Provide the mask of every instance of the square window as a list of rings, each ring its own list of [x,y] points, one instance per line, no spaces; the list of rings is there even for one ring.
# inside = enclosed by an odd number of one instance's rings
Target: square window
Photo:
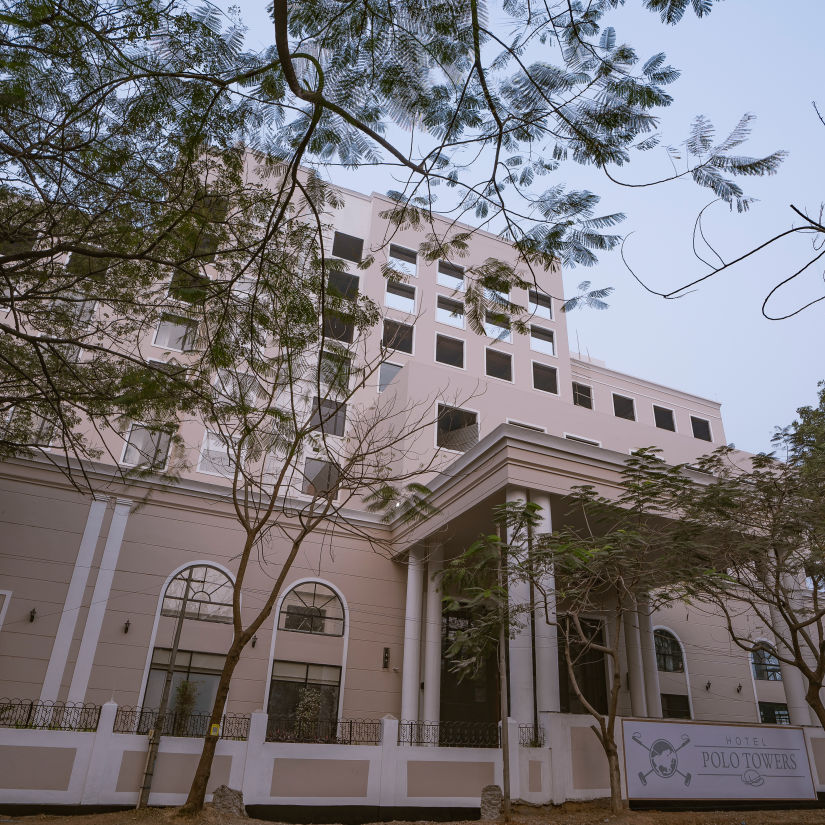
[[[166,466],[172,434],[167,431],[149,428],[143,425],[133,424],[130,429],[127,438],[122,463],[126,465],[150,469],[161,470]]]
[[[489,337],[506,343],[510,343],[512,338],[509,323],[506,317],[500,314],[487,312],[485,318],[485,325],[484,323],[485,334]]]
[[[346,390],[349,386],[352,363],[352,358],[345,354],[324,350],[320,357],[320,378],[321,382],[335,389]]]
[[[413,326],[385,319],[383,327],[383,336],[382,343],[386,347],[410,354],[413,352]]]
[[[72,275],[91,278],[99,278],[105,274],[112,262],[109,258],[90,255],[77,252],[72,252],[69,257],[66,267],[66,271]]]
[[[352,343],[354,339],[355,327],[354,323],[348,315],[332,309],[326,309],[324,312],[323,325],[323,333],[325,338],[345,343]]]
[[[477,413],[445,405],[439,403],[438,408],[437,435],[437,446],[456,451],[464,452],[478,442],[478,418]]]
[[[614,416],[632,421],[636,421],[634,399],[613,393]]]
[[[486,351],[486,374],[489,376],[512,382],[513,378],[512,363],[512,357],[510,354],[487,348]]]
[[[554,333],[550,330],[537,326],[531,325],[530,330],[530,348],[534,351],[550,355],[555,355]]]
[[[391,244],[389,248],[389,258],[388,262],[391,267],[397,271],[411,277],[417,277],[417,254],[416,252],[394,244]]]
[[[208,297],[210,280],[207,275],[179,271],[173,274],[168,291],[169,296],[173,299],[192,304],[201,303]]]
[[[346,404],[327,399],[323,399],[316,397],[313,403],[313,413],[310,424],[313,429],[317,429],[329,436],[344,436],[346,417]]]
[[[408,313],[414,313],[416,292],[415,287],[406,284],[388,281],[386,285],[385,306],[392,308]]]
[[[329,272],[328,281],[328,288],[330,296],[340,299],[352,301],[357,300],[359,287],[359,276],[336,270]]]
[[[157,329],[154,342],[155,346],[181,351],[190,351],[194,346],[197,328],[197,323],[181,317],[165,314],[162,317]]]
[[[332,462],[318,459],[306,458],[304,468],[302,492],[312,496],[337,498],[337,490],[340,479],[340,469]]]
[[[593,409],[592,389],[590,386],[575,382],[572,382],[573,398],[574,405],[583,407],[589,409]]]
[[[534,316],[548,319],[552,319],[552,300],[550,296],[535,290],[528,290],[528,310]]]
[[[363,239],[336,231],[334,235],[332,254],[335,257],[357,263],[361,261],[363,252]]]
[[[378,392],[384,392],[392,381],[402,369],[401,365],[394,364],[387,362],[383,362],[379,368],[379,379]]]
[[[464,291],[464,268],[445,261],[439,261],[437,277],[437,284],[447,287],[456,291]]]
[[[231,477],[234,472],[235,458],[234,443],[231,447],[221,435],[207,431],[205,435],[197,468],[198,472]]]
[[[663,718],[668,719],[691,719],[689,699],[687,695],[679,694],[671,694],[661,693],[661,699]]]
[[[464,343],[462,340],[451,338],[441,335],[437,335],[436,340],[435,361],[460,368],[464,368]]]
[[[674,414],[672,410],[655,405],[653,407],[655,423],[656,427],[659,428],[675,432],[675,423]]]
[[[436,319],[438,322],[459,328],[464,328],[464,306],[463,302],[442,296],[437,296]]]
[[[558,377],[556,368],[551,366],[533,362],[533,388],[558,395]]]
[[[252,407],[257,403],[258,396],[263,393],[263,389],[255,377],[251,374],[226,370],[218,370],[217,376],[213,385],[216,400],[218,404]]]
[[[710,425],[709,421],[691,415],[691,422],[693,434],[695,438],[710,442],[712,439]]]

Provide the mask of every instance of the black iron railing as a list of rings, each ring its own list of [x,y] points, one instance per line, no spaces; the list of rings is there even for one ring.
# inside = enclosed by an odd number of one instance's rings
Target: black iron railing
[[[499,725],[495,722],[465,722],[447,721],[436,723],[412,721],[400,721],[398,744],[432,746],[498,748],[500,743]]]
[[[525,747],[544,747],[545,743],[545,737],[544,730],[541,726],[537,726],[530,724],[519,724],[519,745]]]
[[[10,699],[2,698],[0,702],[0,727],[76,731],[97,731],[101,707],[93,704],[71,703]]]
[[[285,718],[269,717],[267,726],[266,741],[279,742],[319,743],[353,745],[377,745],[381,743],[382,725],[378,720],[348,719],[333,721],[324,721],[320,720],[310,721]]]
[[[195,738],[204,738],[209,730],[210,714],[201,714],[193,713],[187,714],[167,712],[163,724],[162,735]],[[158,709],[120,707],[117,712],[114,727],[114,733],[147,734],[156,727],[158,716]],[[220,738],[231,740],[247,740],[251,721],[249,715],[227,713],[221,719]]]

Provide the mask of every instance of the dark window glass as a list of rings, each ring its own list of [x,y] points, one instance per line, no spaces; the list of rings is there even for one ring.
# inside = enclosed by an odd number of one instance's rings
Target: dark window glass
[[[709,421],[697,417],[691,416],[691,422],[693,434],[695,438],[711,442],[712,439]]]
[[[352,320],[345,314],[338,311],[327,308],[324,313],[324,322],[323,327],[324,337],[331,340],[335,340],[344,343],[352,343],[354,338],[355,326]]]
[[[378,388],[379,392],[384,392],[395,377],[401,370],[403,366],[385,362],[380,365],[379,372],[379,384]]]
[[[389,251],[390,256],[416,266],[417,256],[416,252],[391,243]]]
[[[512,355],[494,350],[486,349],[486,374],[490,376],[509,381],[513,380],[512,371]]]
[[[654,632],[654,637],[657,665],[657,669],[662,672],[684,672],[684,663],[680,644],[673,634],[666,630],[659,629]]]
[[[72,252],[66,265],[66,270],[71,274],[76,276],[93,278],[104,275],[109,267],[111,262],[109,258],[94,256],[76,252]]]
[[[340,478],[340,469],[331,462],[317,459],[307,458],[304,467],[304,474],[302,491],[309,495],[323,497],[331,496],[334,498],[337,494],[337,488]]]
[[[437,445],[444,448],[463,452],[478,442],[478,417],[476,413],[461,409],[439,404],[438,409],[437,434]]]
[[[328,435],[337,436],[344,436],[346,416],[346,404],[327,399],[322,399],[315,397],[313,405],[313,414],[310,424],[312,428],[317,428]]]
[[[782,681],[782,677],[780,665],[773,648],[765,643],[761,643],[753,647],[751,654],[754,680]]]
[[[436,335],[435,361],[458,367],[464,367],[464,342],[460,340],[440,335]]]
[[[613,393],[614,416],[629,420],[635,421],[635,407],[633,399],[619,395]]]
[[[607,713],[607,690],[605,657],[603,653],[588,646],[592,644],[599,645],[603,644],[603,631],[601,622],[593,619],[581,619],[581,625],[587,642],[582,642],[572,623],[565,616],[561,616],[557,625],[560,699],[561,713],[586,713],[587,711],[577,695],[569,675],[565,650],[566,642],[570,647],[570,658],[574,662],[573,669],[577,685],[585,698],[599,713]]]
[[[655,405],[654,404],[653,408],[656,427],[671,431],[675,431],[675,423],[674,414],[672,410]]]
[[[205,736],[208,730],[210,713],[213,705],[221,673],[226,656],[178,649],[172,669],[173,673],[169,698],[170,715],[167,719],[163,731],[169,735],[182,734],[193,736]],[[143,705],[146,710],[156,710],[160,703],[171,652],[169,648],[154,648]],[[146,719],[140,718],[137,732],[145,734],[151,726],[151,717],[146,713]]]
[[[786,703],[768,702],[759,701],[760,718],[762,723],[769,724],[790,725],[790,717]]]
[[[361,262],[363,250],[363,239],[339,232],[335,232],[333,244],[332,255],[338,258],[355,262]]]
[[[678,719],[691,719],[689,699],[687,695],[662,693],[661,699],[663,718]]]
[[[528,296],[529,306],[530,310],[541,317],[552,318],[552,300],[550,296],[539,292],[535,290],[528,290]]]
[[[282,661],[276,660],[273,664],[272,679],[268,704],[269,728],[270,738],[303,741],[335,741],[335,724],[337,720],[340,677],[340,668],[335,666]]]
[[[413,350],[413,326],[385,319],[383,329],[383,338],[382,342],[384,346],[390,348],[411,354]]]
[[[348,356],[338,353],[327,351],[323,351],[320,360],[320,371],[321,381],[335,388],[344,389],[348,388],[352,363],[352,359]]]
[[[558,385],[557,372],[556,368],[533,362],[533,384],[534,388],[547,392],[558,394]]]
[[[591,410],[593,406],[592,393],[592,387],[575,382],[572,383],[573,395],[573,401],[574,405],[581,406]]]
[[[335,270],[329,272],[328,281],[328,289],[331,296],[338,298],[352,301],[357,299],[359,286],[359,276]]]
[[[170,283],[169,295],[177,300],[189,303],[201,303],[208,297],[210,281],[206,275],[179,271],[174,274]]]

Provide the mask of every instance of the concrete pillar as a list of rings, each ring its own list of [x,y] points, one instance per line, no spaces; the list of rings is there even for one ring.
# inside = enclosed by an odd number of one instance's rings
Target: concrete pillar
[[[410,550],[407,566],[407,579],[405,613],[401,709],[401,719],[405,721],[418,721],[419,717],[421,621],[422,617],[422,595],[423,573],[422,555],[419,549]]]
[[[805,698],[806,689],[805,680],[801,672],[795,666],[780,661],[780,667],[787,706],[791,724],[810,726],[812,717],[810,708]],[[787,635],[783,631],[785,624],[777,608],[773,605],[769,605],[771,622],[779,632],[775,637],[777,651],[780,655],[791,656],[790,652],[782,642],[781,637]]]
[[[435,546],[430,551],[427,567],[426,596],[426,617],[425,634],[423,720],[431,722],[440,722],[440,698],[442,651],[442,595],[440,582],[443,563],[443,551],[441,546]]]
[[[534,723],[532,641],[529,621],[525,621],[529,616],[529,612],[521,612],[520,617],[524,625],[509,642],[510,717],[522,723]],[[509,596],[511,605],[521,606],[529,605],[530,593],[529,583],[520,581],[510,583]],[[508,502],[526,502],[526,492],[522,489],[508,487],[506,494]]]
[[[632,608],[629,602],[623,618],[626,654],[632,715],[636,717],[647,717],[647,711],[644,675],[639,627],[639,615],[633,604]]]
[[[649,602],[645,600],[640,600],[638,610],[642,661],[644,677],[647,716],[654,718],[663,718],[661,696],[653,630]]]
[[[547,727],[542,718],[544,714],[560,711],[560,701],[557,630],[556,625],[556,603],[553,571],[550,571],[541,583],[546,595],[536,592],[536,655],[538,711],[543,725]],[[551,533],[552,527],[549,494],[533,494],[532,500],[541,507],[540,521],[536,529],[536,536]]]

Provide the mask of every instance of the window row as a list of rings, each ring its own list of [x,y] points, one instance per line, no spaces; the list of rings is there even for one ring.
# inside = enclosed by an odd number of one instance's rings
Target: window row
[[[614,416],[631,421],[637,421],[635,399],[613,392],[612,397]],[[673,410],[654,404],[653,409],[655,427],[676,432],[675,415]],[[591,386],[573,381],[572,386],[574,405],[583,407],[587,409],[593,409],[593,392]],[[713,440],[710,423],[707,419],[690,415],[692,433],[695,438],[709,442]]]

